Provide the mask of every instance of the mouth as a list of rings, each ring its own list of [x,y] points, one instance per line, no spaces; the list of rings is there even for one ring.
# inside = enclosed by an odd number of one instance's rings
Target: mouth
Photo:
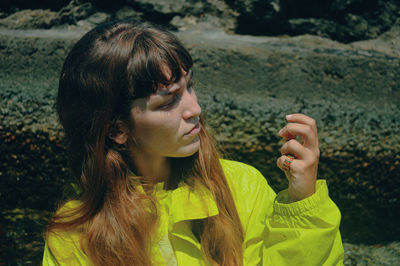
[[[200,123],[197,123],[190,131],[183,135],[188,136],[190,136],[197,135],[200,131],[201,128]]]

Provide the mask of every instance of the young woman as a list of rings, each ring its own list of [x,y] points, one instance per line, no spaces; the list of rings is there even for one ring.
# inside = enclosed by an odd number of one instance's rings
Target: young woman
[[[250,166],[237,162],[220,159],[215,147],[205,127],[192,83],[192,57],[173,34],[145,24],[136,25],[127,21],[100,25],[82,37],[69,53],[62,70],[57,100],[57,111],[69,144],[70,164],[78,183],[79,194],[62,205],[52,219],[47,229],[43,265],[333,265],[342,264],[343,249],[339,232],[340,212],[334,203],[330,200],[325,182],[316,180],[319,152],[315,120],[301,114],[287,115],[288,124],[278,133],[287,140],[276,164],[288,174],[289,188],[276,195],[259,172]],[[298,135],[302,137],[302,144],[295,140]]]

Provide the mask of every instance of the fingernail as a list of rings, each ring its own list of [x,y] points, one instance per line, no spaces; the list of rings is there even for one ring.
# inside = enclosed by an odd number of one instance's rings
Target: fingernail
[[[279,134],[280,136],[283,131],[283,129],[281,129],[278,134]]]
[[[292,114],[288,114],[290,115],[286,115],[286,119],[290,119],[292,116]]]

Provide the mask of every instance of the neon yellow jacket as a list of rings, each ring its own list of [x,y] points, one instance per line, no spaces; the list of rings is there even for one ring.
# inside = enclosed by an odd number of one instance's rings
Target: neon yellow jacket
[[[339,231],[339,225],[341,217],[339,210],[329,197],[326,182],[318,179],[316,193],[309,197],[298,202],[290,203],[288,192],[285,190],[276,195],[260,172],[246,164],[225,160],[220,160],[222,165],[236,205],[245,233],[245,237],[243,245],[244,255],[244,265],[343,265],[343,258],[344,252]],[[164,190],[162,182],[155,187],[154,192],[159,202],[160,224],[155,237],[157,245],[153,246],[153,265],[207,265],[202,256],[200,243],[191,231],[191,220],[204,218],[218,214],[218,209],[209,191],[200,185],[195,185],[195,190],[190,190],[188,186],[183,185],[174,190]],[[91,265],[89,260],[80,248],[79,239],[79,233],[63,233],[50,235],[44,251],[43,265]],[[80,202],[72,201],[62,208],[75,207]]]

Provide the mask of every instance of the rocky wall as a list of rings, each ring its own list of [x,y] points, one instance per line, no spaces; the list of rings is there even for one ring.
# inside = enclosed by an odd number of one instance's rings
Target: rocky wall
[[[114,1],[90,0],[58,0],[54,1],[44,0],[35,1],[23,0],[5,0],[0,3],[0,26],[12,29],[55,28],[65,28],[77,26],[84,26],[89,27],[107,21],[118,19],[141,19],[183,30],[190,28],[204,28],[213,29],[217,28],[231,33],[276,36],[277,35],[294,35],[311,34],[321,36],[347,43],[360,40],[373,39],[390,29],[395,23],[399,23],[400,11],[400,3],[396,0],[327,0],[323,1],[315,0],[165,0],[161,1],[153,0],[118,0]]]

